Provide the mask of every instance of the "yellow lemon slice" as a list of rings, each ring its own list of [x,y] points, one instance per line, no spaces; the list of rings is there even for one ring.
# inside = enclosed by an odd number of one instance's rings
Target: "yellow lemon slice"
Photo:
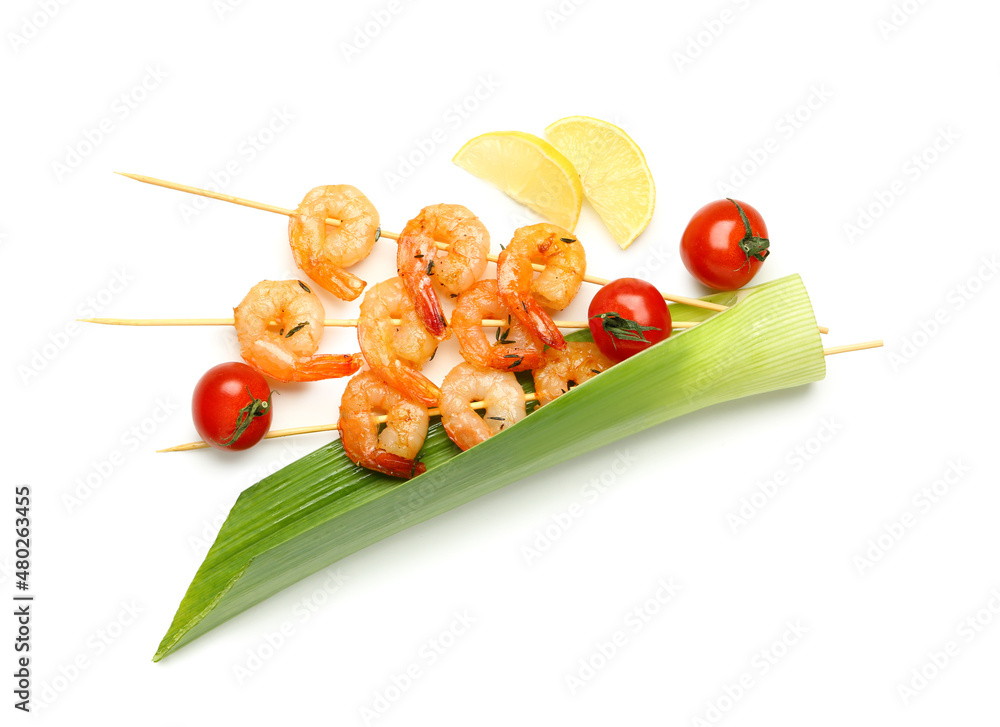
[[[653,178],[641,149],[621,128],[601,120],[584,116],[573,116],[559,120],[547,127],[546,136],[558,150],[570,160],[581,178],[584,194],[595,209],[619,246],[624,250],[645,229],[651,219],[655,204],[655,188]]]
[[[497,131],[483,134],[472,139],[461,148],[451,161],[474,175],[492,183],[518,202],[527,206],[553,223],[573,231],[578,219],[584,193],[579,176],[573,164],[547,141],[530,134],[514,131]]]

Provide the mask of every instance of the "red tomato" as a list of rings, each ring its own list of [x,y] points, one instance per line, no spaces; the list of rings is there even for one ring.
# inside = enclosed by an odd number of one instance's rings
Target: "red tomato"
[[[192,413],[195,426],[204,441],[218,449],[244,450],[258,443],[269,430],[271,423],[271,391],[264,377],[254,369],[243,363],[231,362],[218,365],[208,370],[197,383],[192,400]]]
[[[727,198],[707,204],[695,213],[682,235],[680,252],[683,263],[693,276],[708,287],[726,291],[735,290],[748,284],[755,275],[769,253],[766,226],[759,212],[748,204]]]
[[[602,287],[592,300],[588,311],[589,325],[594,341],[602,352],[614,361],[621,361],[667,338],[671,332],[671,316],[662,294],[651,283],[635,278],[622,278],[613,281]]]

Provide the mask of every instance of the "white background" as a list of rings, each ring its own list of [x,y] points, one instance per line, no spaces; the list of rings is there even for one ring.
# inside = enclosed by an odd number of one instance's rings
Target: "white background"
[[[265,723],[309,718],[321,724],[842,724],[995,723],[1000,639],[996,523],[996,275],[982,260],[997,259],[998,6],[987,2],[589,2],[480,4],[436,1],[385,3],[49,2],[11,0],[3,10],[0,256],[3,265],[5,408],[0,564],[5,600],[13,593],[13,486],[33,486],[33,684],[42,722]],[[367,193],[392,231],[430,202],[462,202],[484,219],[496,248],[533,215],[449,161],[464,141],[487,130],[518,129],[539,134],[554,119],[591,114],[622,125],[644,149],[658,186],[655,220],[626,253],[618,249],[589,207],[577,226],[593,272],[610,277],[645,274],[664,290],[703,295],[678,260],[677,241],[692,212],[711,199],[737,195],[765,215],[773,250],[758,280],[802,274],[830,346],[884,337],[886,349],[831,357],[823,383],[698,412],[572,461],[384,541],[287,590],[155,665],[150,659],[219,524],[240,491],[269,471],[329,441],[326,434],[266,443],[239,457],[211,451],[164,455],[153,450],[194,439],[187,398],[203,370],[237,356],[232,330],[71,326],[77,316],[223,317],[258,279],[295,276],[283,217],[214,202],[190,215],[194,198],[114,176],[116,169],[202,186],[219,179],[226,192],[292,208],[314,184],[352,183]],[[274,427],[334,422],[342,381],[281,387]],[[776,476],[788,481],[735,532],[731,515]],[[358,270],[369,282],[390,276],[395,252],[385,243]],[[459,614],[476,620],[432,664],[426,655]],[[806,631],[764,673],[763,656],[796,620]],[[13,617],[3,623],[2,674],[13,670]],[[356,351],[352,331],[330,331],[326,351]],[[625,642],[603,664],[598,646],[618,631]],[[951,641],[953,654],[938,675],[927,660]],[[446,139],[420,160],[419,145],[440,127]],[[680,587],[665,606],[655,601],[661,578]],[[357,307],[324,296],[329,314],[349,316]],[[428,369],[438,381],[454,359],[454,351]],[[12,678],[4,676],[2,710],[12,712]],[[596,498],[590,481],[602,476],[611,485]],[[566,315],[583,315],[590,288]],[[611,478],[619,452],[633,463]],[[912,526],[876,541],[904,517]],[[935,485],[954,462],[962,474]],[[652,614],[637,630],[634,609]]]

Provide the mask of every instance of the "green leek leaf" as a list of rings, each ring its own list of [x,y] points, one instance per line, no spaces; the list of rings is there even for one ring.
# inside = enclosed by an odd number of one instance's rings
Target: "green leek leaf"
[[[670,306],[674,319],[706,322],[676,334],[581,385],[469,451],[461,452],[447,437],[439,422],[432,424],[422,453],[427,473],[406,482],[354,466],[344,454],[339,441],[331,442],[245,490],[239,497],[185,595],[153,661],[157,661],[215,627],[297,581],[377,541],[539,471],[649,427],[712,404],[820,380],[825,376],[825,363],[817,325],[805,288],[795,275],[753,288],[706,298],[733,307],[721,313],[680,305]],[[568,336],[568,340],[590,340],[586,329]],[[527,392],[532,390],[530,374],[521,378]]]

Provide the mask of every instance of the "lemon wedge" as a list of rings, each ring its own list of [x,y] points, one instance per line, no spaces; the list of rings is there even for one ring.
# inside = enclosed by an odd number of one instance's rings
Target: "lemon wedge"
[[[572,162],[582,181],[584,195],[595,209],[619,246],[624,250],[646,228],[651,219],[655,204],[655,188],[652,176],[641,149],[621,128],[601,120],[584,116],[573,116],[558,120],[546,128],[545,134],[555,147]]]
[[[531,134],[515,131],[497,131],[483,134],[472,139],[463,146],[453,158],[454,163],[476,176],[492,183],[518,202],[527,206],[548,220],[572,232],[578,219],[584,193],[580,178],[573,164],[548,142]]]

